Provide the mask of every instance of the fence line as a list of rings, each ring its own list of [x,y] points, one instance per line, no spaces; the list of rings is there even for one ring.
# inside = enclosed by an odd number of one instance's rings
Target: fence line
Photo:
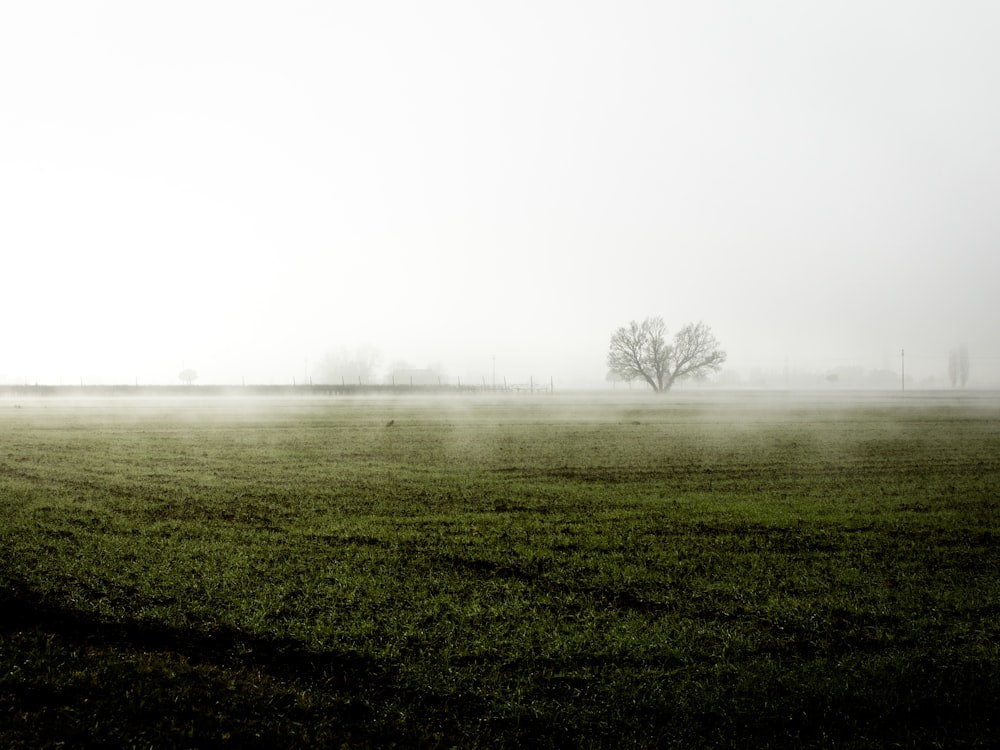
[[[544,386],[531,382],[526,384],[492,385],[488,384],[424,385],[398,384],[332,384],[236,385],[20,385],[0,386],[0,398],[67,397],[95,398],[100,397],[255,396],[393,395],[404,394],[472,394],[476,393],[543,394],[553,393],[552,383]]]

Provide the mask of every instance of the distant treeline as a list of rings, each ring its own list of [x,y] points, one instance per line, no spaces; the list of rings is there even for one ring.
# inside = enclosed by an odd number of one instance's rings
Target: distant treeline
[[[419,394],[443,394],[497,392],[527,392],[528,388],[518,386],[434,385],[377,385],[373,384],[319,385],[309,384],[293,385],[191,385],[14,385],[0,386],[0,398],[70,397],[83,398],[128,397],[201,397],[294,396]],[[534,386],[533,392],[541,393],[548,392],[547,388]]]

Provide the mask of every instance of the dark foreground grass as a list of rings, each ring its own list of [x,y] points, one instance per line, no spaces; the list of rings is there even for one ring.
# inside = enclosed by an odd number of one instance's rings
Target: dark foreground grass
[[[992,396],[777,398],[744,393],[728,403],[707,395],[640,401],[523,398],[504,401],[125,401],[0,403],[0,745],[7,747],[524,747],[919,747],[994,746],[1000,743],[1000,527],[1000,403]]]

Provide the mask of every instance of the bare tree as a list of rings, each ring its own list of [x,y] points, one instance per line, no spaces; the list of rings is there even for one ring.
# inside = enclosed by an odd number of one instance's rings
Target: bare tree
[[[644,380],[656,391],[662,390],[670,351],[665,342],[666,327],[662,318],[645,318],[641,324],[633,320],[629,324],[616,330],[612,336],[606,363],[610,371],[618,374],[626,381],[640,379]]]
[[[964,388],[967,383],[970,370],[968,348],[964,345],[950,349],[948,370],[950,380],[953,388],[959,385]]]
[[[317,367],[318,375],[322,382],[333,383],[357,384],[362,383],[368,384],[373,381],[380,356],[377,350],[370,346],[362,345],[352,351],[342,346],[339,350],[330,352],[320,361]]]
[[[719,343],[704,323],[690,323],[681,328],[674,337],[672,345],[666,342],[667,327],[661,317],[651,317],[639,323],[634,321],[616,330],[612,335],[607,360],[609,369],[627,381],[641,379],[658,392],[669,390],[676,381],[687,378],[699,378],[718,370],[726,359],[726,353],[719,348]]]
[[[186,368],[179,373],[179,379],[186,385],[190,386],[198,376],[196,371],[190,368]]]

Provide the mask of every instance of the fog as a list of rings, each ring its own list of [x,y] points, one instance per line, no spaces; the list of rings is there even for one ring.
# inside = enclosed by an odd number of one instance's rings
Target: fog
[[[177,384],[181,370],[195,369],[199,383],[286,383],[320,379],[322,364],[347,352],[377,352],[376,373],[431,370],[448,382],[554,382],[557,387],[607,387],[605,359],[611,331],[630,320],[661,314],[673,332],[687,321],[706,321],[730,356],[717,381],[728,385],[895,384],[903,362],[912,387],[946,387],[950,348],[968,346],[971,388],[1000,386],[998,319],[1000,154],[1000,6],[987,2],[607,2],[407,3],[223,2],[5,2],[0,9],[0,250],[2,261],[0,383]]]

